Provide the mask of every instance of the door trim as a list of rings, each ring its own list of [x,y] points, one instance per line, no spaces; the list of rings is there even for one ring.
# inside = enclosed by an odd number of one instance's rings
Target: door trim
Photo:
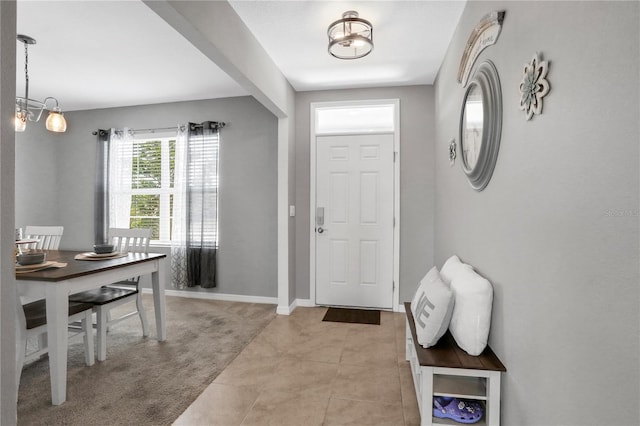
[[[385,105],[394,105],[394,132],[362,132],[340,133],[322,133],[321,136],[336,135],[377,134],[394,134],[394,168],[393,173],[394,177],[393,194],[394,213],[393,244],[393,289],[392,304],[394,312],[400,312],[399,299],[399,250],[400,220],[400,99],[383,99],[381,100],[342,101],[330,102],[311,102],[310,107],[310,187],[309,192],[310,196],[309,225],[309,263],[310,301],[312,305],[316,306],[316,257],[315,240],[316,236],[315,229],[316,193],[316,140],[315,121],[316,109],[329,107],[352,106]]]

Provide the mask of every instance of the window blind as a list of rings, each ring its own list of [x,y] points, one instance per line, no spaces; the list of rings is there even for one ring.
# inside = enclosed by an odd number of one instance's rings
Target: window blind
[[[217,133],[207,134],[190,141],[189,146],[187,179],[188,183],[188,197],[190,229],[190,240],[201,241],[204,247],[217,247],[217,231],[218,217],[217,213],[218,181],[219,134]],[[207,215],[203,214],[204,211],[210,212]]]

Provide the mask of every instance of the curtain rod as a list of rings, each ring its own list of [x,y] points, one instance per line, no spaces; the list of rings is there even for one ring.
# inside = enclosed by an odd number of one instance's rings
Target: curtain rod
[[[172,127],[159,128],[139,129],[131,129],[129,130],[133,133],[156,133],[156,132],[172,130],[176,131],[181,127],[175,126]],[[108,132],[108,130],[98,129],[100,130],[94,131],[92,132],[93,136],[98,135],[99,132]]]
[[[176,131],[185,127],[182,124],[181,126],[177,126],[161,128],[137,129],[129,129],[133,133],[152,133],[171,130]],[[107,130],[100,129],[92,132],[93,136],[100,134],[105,137]],[[225,127],[226,123],[224,122],[204,122],[207,123],[214,123],[219,128]],[[203,124],[190,123],[191,128],[203,127]]]
[[[130,131],[134,133],[154,133],[164,131],[172,130],[177,131],[180,127],[184,127],[182,126],[174,126],[172,127],[159,128],[139,129],[131,129]]]

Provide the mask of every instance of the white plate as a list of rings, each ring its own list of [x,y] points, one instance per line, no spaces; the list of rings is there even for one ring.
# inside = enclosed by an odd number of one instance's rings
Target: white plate
[[[120,252],[116,251],[108,253],[101,253],[99,254],[94,252],[90,252],[82,253],[82,256],[93,258],[106,258],[116,256],[120,254]]]

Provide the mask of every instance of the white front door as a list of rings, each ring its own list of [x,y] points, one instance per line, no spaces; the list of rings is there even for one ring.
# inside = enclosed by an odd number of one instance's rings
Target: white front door
[[[340,136],[317,136],[316,141],[316,211],[311,213],[316,215],[316,304],[391,309],[393,302],[393,255],[394,169],[393,165],[394,136],[390,134],[365,134]]]

